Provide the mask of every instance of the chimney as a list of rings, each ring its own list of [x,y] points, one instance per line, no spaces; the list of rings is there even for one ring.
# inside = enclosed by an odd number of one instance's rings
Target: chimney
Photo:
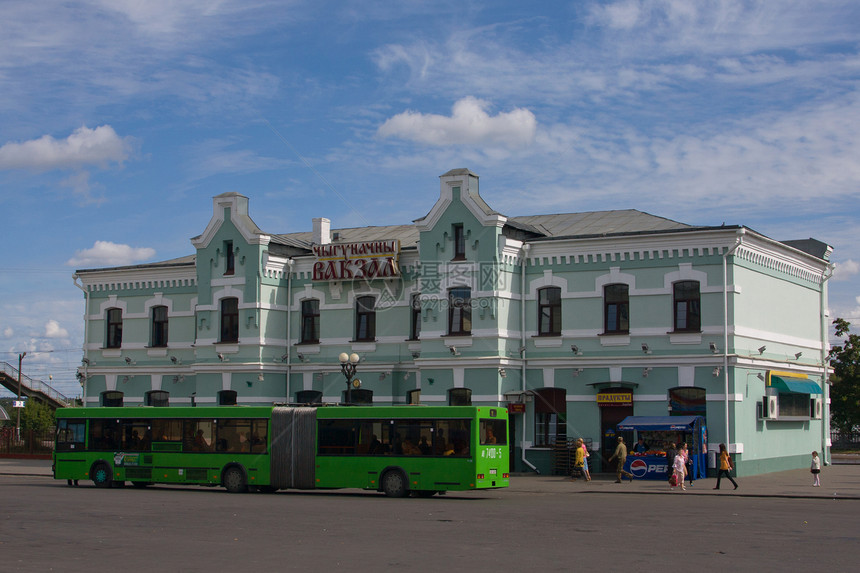
[[[313,244],[324,245],[331,243],[330,220],[326,218],[312,218],[313,226],[313,231],[312,240]]]

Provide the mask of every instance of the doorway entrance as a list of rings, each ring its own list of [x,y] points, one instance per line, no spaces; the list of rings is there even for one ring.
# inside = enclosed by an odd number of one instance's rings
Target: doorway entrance
[[[600,411],[601,443],[600,451],[601,461],[601,472],[610,473],[615,471],[615,462],[608,463],[608,460],[613,454],[617,445],[617,437],[621,434],[629,449],[634,432],[625,431],[619,433],[615,426],[629,416],[635,415],[632,400],[632,390],[628,388],[609,388],[599,391],[597,401]]]

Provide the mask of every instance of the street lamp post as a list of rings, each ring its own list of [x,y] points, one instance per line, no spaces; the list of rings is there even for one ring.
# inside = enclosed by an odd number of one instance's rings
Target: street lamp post
[[[22,362],[27,353],[23,352],[19,354],[18,383],[17,399],[19,407],[16,408],[17,412],[17,440],[20,441],[21,437],[21,424],[20,420],[21,414],[21,409],[20,405],[22,389]]]
[[[352,404],[351,391],[353,387],[358,388],[360,387],[360,380],[354,378],[356,371],[356,367],[360,361],[359,355],[355,353],[349,355],[346,353],[341,353],[339,356],[342,372],[346,378],[347,390],[347,404]]]

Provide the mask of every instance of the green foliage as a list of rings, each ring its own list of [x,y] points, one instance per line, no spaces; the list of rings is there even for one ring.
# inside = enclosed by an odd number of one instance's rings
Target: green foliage
[[[833,321],[837,337],[844,338],[844,343],[840,345],[834,345],[830,350],[829,359],[833,372],[830,378],[831,384],[830,400],[831,398],[831,427],[843,432],[849,432],[860,426],[860,335],[850,333],[849,327],[850,323],[840,318]]]
[[[46,430],[54,426],[54,411],[50,406],[32,399],[26,401],[26,406],[21,411],[21,425],[22,429],[30,429],[38,431]]]

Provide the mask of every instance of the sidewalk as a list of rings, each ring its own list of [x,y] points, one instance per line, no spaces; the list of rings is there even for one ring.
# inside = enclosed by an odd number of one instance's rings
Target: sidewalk
[[[812,477],[807,469],[799,469],[754,476],[735,478],[740,487],[735,491],[730,481],[723,479],[720,490],[713,490],[717,480],[713,478],[697,480],[691,488],[688,483],[686,492],[678,489],[671,491],[665,481],[635,480],[631,484],[626,480],[620,484],[615,483],[613,475],[599,474],[590,483],[582,480],[574,481],[561,476],[549,476],[530,474],[518,474],[511,477],[509,490],[513,492],[549,494],[594,493],[688,495],[711,495],[763,497],[838,499],[860,499],[860,465],[845,463],[823,467],[821,475],[822,487],[811,487]],[[0,475],[17,475],[51,478],[51,460],[0,458]]]
[[[735,491],[731,482],[723,477],[719,490],[714,490],[717,478],[707,478],[695,481],[692,487],[686,482],[686,491],[679,489],[671,490],[665,480],[623,480],[621,484],[615,483],[615,475],[601,474],[593,477],[592,481],[586,482],[581,479],[576,482],[561,476],[518,475],[511,477],[510,490],[520,492],[547,493],[609,493],[632,494],[697,495],[707,495],[825,499],[860,499],[860,465],[839,464],[823,467],[821,475],[821,487],[812,487],[812,476],[808,469],[798,469],[753,476],[734,478],[740,487]]]

